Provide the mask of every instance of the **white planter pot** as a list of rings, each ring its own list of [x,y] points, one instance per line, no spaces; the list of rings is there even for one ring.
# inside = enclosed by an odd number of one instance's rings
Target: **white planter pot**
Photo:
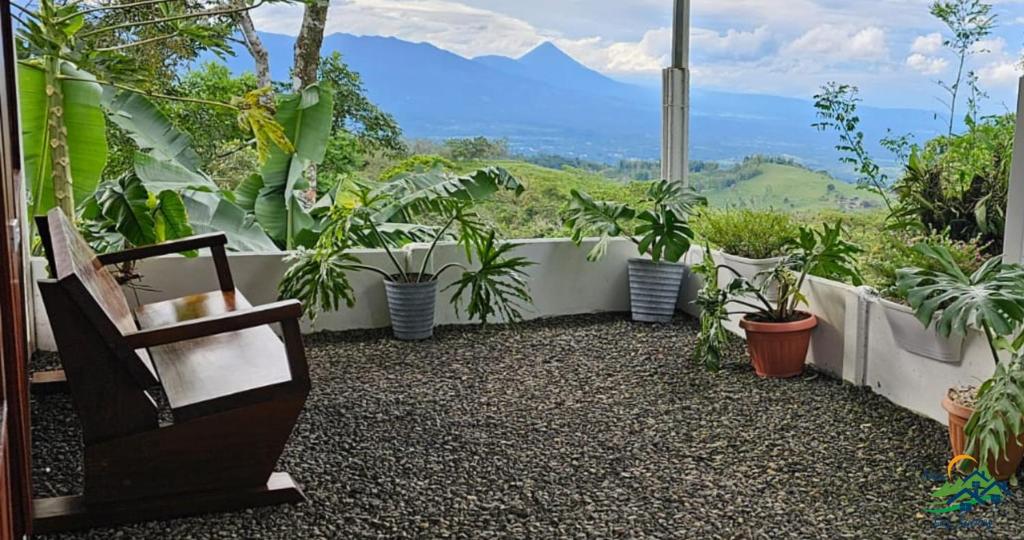
[[[766,259],[751,259],[733,255],[716,250],[713,254],[719,260],[719,264],[727,265],[733,269],[742,277],[759,287],[764,281],[764,277],[757,277],[763,272],[770,270],[782,261],[782,257]],[[725,288],[737,278],[734,273],[722,268],[719,273],[719,282],[721,287]],[[777,286],[772,286],[766,295],[768,300],[773,301],[777,299]]]
[[[927,328],[917,319],[912,308],[883,299],[879,299],[896,342],[899,347],[910,353],[943,363],[956,364],[961,363],[964,340],[964,336],[953,334],[948,338],[941,337],[933,327]]]

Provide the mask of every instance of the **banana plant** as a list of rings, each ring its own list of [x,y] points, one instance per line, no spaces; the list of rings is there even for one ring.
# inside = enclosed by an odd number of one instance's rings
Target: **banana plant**
[[[570,191],[570,202],[563,211],[563,222],[571,231],[572,240],[578,245],[588,236],[596,236],[600,239],[588,255],[588,260],[597,261],[606,254],[610,240],[616,237],[625,237],[634,243],[640,255],[650,255],[655,262],[663,261],[678,262],[690,248],[694,234],[688,223],[689,216],[697,206],[706,205],[706,199],[692,190],[674,182],[662,180],[652,183],[646,192],[647,208],[635,208],[625,204],[607,201],[596,201],[587,193],[575,190]]]
[[[132,56],[132,47],[187,36],[211,50],[229,50],[230,25],[223,24],[223,18],[255,7],[263,1],[202,9],[160,6],[163,16],[95,27],[93,14],[131,9],[134,4],[97,4],[81,1],[40,0],[25,5],[13,3],[18,21],[20,111],[23,125],[24,157],[28,182],[31,215],[41,215],[56,205],[72,220],[76,219],[76,207],[84,202],[96,188],[107,159],[106,121],[102,107],[104,92],[115,89],[161,99],[191,101],[236,111],[240,122],[254,135],[261,155],[269,154],[268,143],[290,153],[292,145],[256,95],[243,96],[231,103],[176,97],[149,92],[136,74],[138,66]],[[114,47],[101,46],[98,42],[113,32],[131,35],[132,30],[142,28],[166,29],[167,33],[159,37],[130,41]],[[111,119],[117,124],[130,121],[127,116]],[[144,151],[151,141],[136,140]]]
[[[152,101],[142,95],[106,87],[103,94],[102,104],[109,119],[123,129],[136,143],[140,150],[135,154],[132,171],[115,180],[101,183],[80,205],[80,226],[85,229],[95,248],[100,252],[167,241],[188,236],[196,232],[222,231],[228,236],[228,249],[248,251],[278,251],[267,235],[244,211],[221,194],[213,181],[199,167],[199,158],[191,146],[191,138],[174,126]]]
[[[321,311],[337,311],[342,305],[355,306],[356,299],[348,275],[353,272],[367,271],[379,274],[385,280],[404,283],[435,281],[447,271],[462,270],[460,277],[445,290],[454,289],[451,301],[458,314],[462,312],[486,324],[495,315],[511,322],[522,319],[521,310],[532,301],[525,280],[525,269],[535,263],[523,258],[508,255],[516,245],[497,242],[495,231],[481,220],[471,207],[501,190],[510,190],[519,195],[525,187],[502,168],[487,168],[462,176],[436,171],[406,175],[371,189],[337,197],[323,232],[313,249],[300,249],[289,258],[290,266],[279,286],[282,296],[301,300],[308,316],[314,320]],[[445,239],[455,240],[466,249],[468,262],[476,268],[458,263],[449,263],[431,274],[428,267],[439,242]],[[430,240],[429,248],[418,270],[410,272],[400,261],[393,250],[415,240],[405,233],[415,229],[416,240]],[[392,264],[388,269],[364,264],[353,251],[367,245],[383,248]],[[436,227],[388,220],[421,220],[443,223]]]
[[[314,202],[304,197],[309,185],[306,176],[323,161],[332,126],[333,94],[313,84],[298,94],[282,96],[278,102],[276,120],[283,127],[285,136],[294,144],[290,153],[274,147],[259,174],[249,177],[236,189],[236,198],[244,208],[254,213],[258,222],[279,245],[289,250],[314,240],[319,225],[311,214]]]

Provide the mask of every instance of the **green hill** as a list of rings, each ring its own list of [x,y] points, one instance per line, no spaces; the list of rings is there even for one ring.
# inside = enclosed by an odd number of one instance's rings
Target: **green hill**
[[[459,169],[465,171],[488,165],[501,165],[526,184],[528,188],[518,199],[504,192],[495,199],[481,206],[480,212],[488,220],[501,225],[502,235],[507,238],[535,238],[568,236],[559,219],[559,211],[568,199],[571,188],[586,191],[597,199],[636,203],[642,199],[648,184],[643,182],[624,182],[591,172],[570,168],[558,170],[513,160],[459,163]],[[742,206],[806,212],[878,208],[881,204],[880,199],[854,186],[797,166],[771,163],[749,163],[735,168],[693,175],[693,185],[707,196],[713,207]]]
[[[763,163],[731,170],[696,174],[692,183],[708,197],[710,205],[717,207],[736,206],[798,211],[834,210],[862,210],[878,208],[882,205],[881,198],[847,183],[835,179],[823,173],[811,171],[797,166],[769,163]]]

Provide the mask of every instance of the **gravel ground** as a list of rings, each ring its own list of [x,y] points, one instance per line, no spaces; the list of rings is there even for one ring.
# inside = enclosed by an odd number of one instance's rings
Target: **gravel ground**
[[[709,373],[688,361],[697,329],[692,319],[661,327],[635,324],[618,314],[537,321],[514,328],[441,328],[433,341],[413,344],[396,342],[380,331],[316,335],[307,341],[315,389],[280,465],[303,483],[309,500],[303,504],[90,531],[62,538],[251,538],[532,537],[789,538],[1024,537],[1024,496],[955,519],[956,531],[938,530],[922,510],[934,504],[929,495],[947,459],[946,428],[899,408],[871,393],[814,373],[786,382],[757,379],[739,342],[731,348],[731,360],[720,373]],[[37,495],[65,494],[80,490],[80,441],[69,397],[53,396],[33,399],[34,463]]]

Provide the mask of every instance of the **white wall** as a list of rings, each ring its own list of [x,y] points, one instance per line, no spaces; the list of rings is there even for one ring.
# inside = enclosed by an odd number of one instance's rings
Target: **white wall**
[[[538,263],[527,270],[534,304],[523,311],[526,319],[599,312],[620,312],[629,310],[627,260],[636,256],[635,246],[630,241],[616,240],[611,243],[605,258],[595,263],[586,261],[586,255],[593,246],[592,240],[579,247],[565,239],[516,241],[520,245],[513,253]],[[178,256],[161,257],[144,261],[137,268],[143,277],[140,286],[125,292],[131,303],[150,303],[219,288],[211,257],[205,252],[198,257],[189,259]],[[382,278],[374,272],[360,272],[349,275],[357,301],[353,308],[320,315],[313,326],[304,320],[304,331],[343,330],[388,327],[390,323]],[[229,254],[230,264],[236,287],[255,305],[278,300],[277,286],[287,267],[284,254]],[[37,347],[42,350],[56,349],[37,287],[33,287],[36,308],[41,316],[36,317]],[[436,324],[464,324],[472,322],[456,314],[449,301],[452,291],[439,294],[436,316]],[[450,262],[465,262],[464,252],[457,245],[439,244],[430,268],[435,270]],[[407,271],[417,271],[429,246],[415,243],[396,253]],[[394,266],[382,250],[360,250],[354,252],[367,264],[388,270]],[[33,280],[46,277],[44,259],[35,259],[33,263]],[[456,270],[444,273],[439,284],[441,290],[459,276]]]

